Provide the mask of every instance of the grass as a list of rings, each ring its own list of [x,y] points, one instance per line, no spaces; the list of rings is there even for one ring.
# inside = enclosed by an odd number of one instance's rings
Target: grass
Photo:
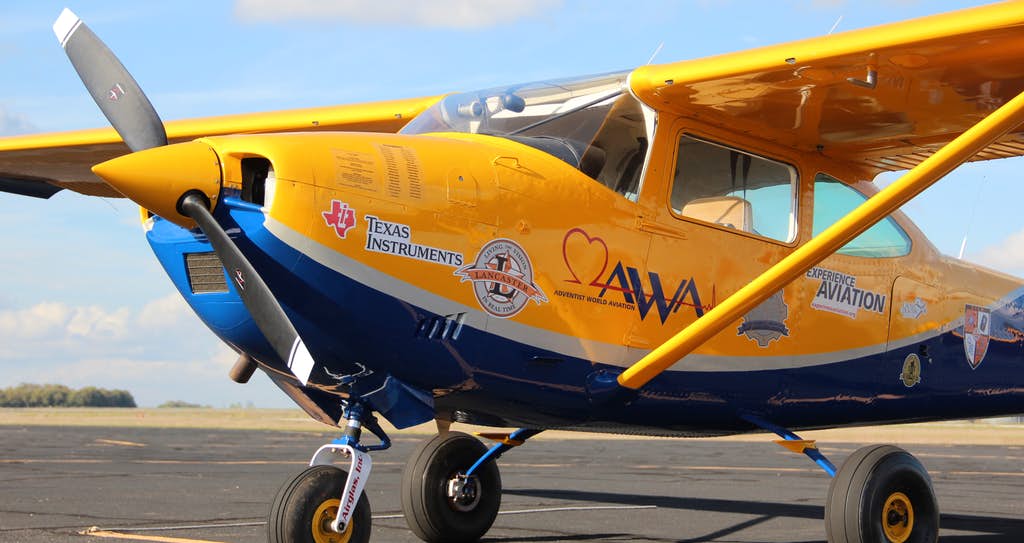
[[[337,429],[316,422],[299,409],[264,409],[162,408],[0,408],[0,426],[65,426],[178,428],[256,430],[302,432],[336,434]],[[1024,425],[986,422],[955,421],[948,422],[822,430],[801,432],[802,437],[826,443],[964,444],[1024,446]],[[541,435],[536,439],[605,439],[608,435],[572,432],[552,431]],[[383,423],[388,435],[428,435],[437,431],[434,423],[429,423],[399,431]],[[770,441],[776,438],[763,434],[748,434],[714,439],[749,441]],[[455,424],[454,429],[469,432],[502,430]]]

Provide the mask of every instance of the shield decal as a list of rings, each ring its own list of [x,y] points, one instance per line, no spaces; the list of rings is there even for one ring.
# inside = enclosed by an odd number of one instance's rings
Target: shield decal
[[[977,368],[985,357],[990,340],[991,316],[990,310],[980,306],[966,305],[964,321],[964,348],[967,359],[973,370]]]

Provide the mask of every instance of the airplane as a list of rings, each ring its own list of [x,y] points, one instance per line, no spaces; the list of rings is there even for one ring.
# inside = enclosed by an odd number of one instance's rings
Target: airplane
[[[368,542],[372,522],[366,489],[375,452],[391,446],[378,416],[400,429],[435,420],[439,432],[415,449],[402,475],[401,503],[410,531],[425,541],[477,541],[492,527],[502,499],[498,458],[547,429],[696,438],[750,432],[775,433],[783,447],[806,456],[832,477],[825,499],[825,534],[829,542],[936,542],[940,514],[927,470],[912,454],[891,445],[864,446],[837,467],[798,430],[1015,414],[1024,410],[1019,368],[1024,340],[1024,280],[942,255],[898,208],[962,163],[1024,155],[1024,65],[1024,2],[987,6],[713,57],[645,66],[626,71],[384,102],[163,122],[135,80],[97,36],[68,9],[54,22],[55,35],[112,128],[0,138],[0,190],[43,199],[65,189],[91,196],[126,197],[138,204],[147,242],[177,289],[202,321],[239,355],[230,378],[245,383],[258,368],[312,418],[340,430],[340,437],[315,451],[309,467],[284,484],[270,505],[269,542]],[[450,428],[457,422],[519,430],[483,434],[494,446]],[[907,170],[884,190],[871,182],[879,173]]]

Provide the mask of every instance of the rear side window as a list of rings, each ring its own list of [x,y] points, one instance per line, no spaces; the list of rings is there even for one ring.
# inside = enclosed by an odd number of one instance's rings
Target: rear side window
[[[813,235],[816,236],[868,199],[865,196],[851,187],[828,175],[820,173],[815,177],[814,190]],[[909,237],[891,217],[887,217],[838,250],[838,254],[874,258],[897,257],[909,254],[911,246]]]
[[[672,209],[680,215],[788,243],[796,240],[797,230],[796,213],[797,175],[795,169],[789,165],[684,135],[680,139],[671,199]]]

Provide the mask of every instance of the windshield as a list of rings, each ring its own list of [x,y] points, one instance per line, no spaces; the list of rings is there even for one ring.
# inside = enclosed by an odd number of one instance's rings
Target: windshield
[[[400,131],[404,134],[419,134],[435,132],[458,132],[489,135],[507,138],[531,146],[565,161],[611,189],[631,199],[635,199],[648,146],[648,130],[644,108],[627,89],[628,71],[562,80],[536,82],[450,95],[420,114]]]

